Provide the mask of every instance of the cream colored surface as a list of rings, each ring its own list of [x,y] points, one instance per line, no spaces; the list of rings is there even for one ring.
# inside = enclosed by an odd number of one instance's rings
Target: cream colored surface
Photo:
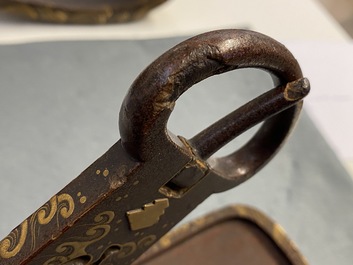
[[[353,68],[353,42],[342,43],[332,42],[288,42],[286,45],[296,57],[300,64],[304,73],[310,80],[312,89],[309,95],[305,101],[305,107],[315,124],[326,139],[346,168],[353,175],[353,143],[352,139],[353,131],[352,121],[353,111],[353,92],[352,88],[353,82],[353,77],[350,73]]]
[[[153,38],[197,33],[220,28],[244,27],[261,32],[281,40],[333,40],[344,41],[349,37],[316,1],[300,0],[295,1],[287,0],[252,0],[248,1],[234,0],[195,0],[191,1],[185,0],[169,0],[167,3],[154,10],[150,15],[143,20],[138,22],[120,25],[76,26],[57,25],[37,23],[23,23],[23,21],[14,20],[5,14],[0,13],[0,43],[18,43],[36,41],[63,40],[92,39],[118,39]]]

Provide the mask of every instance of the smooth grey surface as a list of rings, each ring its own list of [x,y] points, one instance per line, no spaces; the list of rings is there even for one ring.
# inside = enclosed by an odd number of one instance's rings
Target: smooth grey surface
[[[0,231],[0,238],[4,237],[8,232],[75,177],[119,139],[117,120],[120,105],[129,86],[141,70],[159,55],[182,39],[173,39],[138,41],[99,41],[43,43],[0,47]],[[192,213],[187,220],[233,203],[245,203],[259,208],[281,224],[296,243],[311,264],[325,265],[340,264],[353,264],[353,183],[308,117],[304,114],[291,138],[276,158],[256,176],[244,184],[228,192],[212,196]],[[175,133],[189,137],[251,98],[272,87],[266,73],[258,71],[242,70],[210,79],[195,86],[179,99],[168,128]],[[222,152],[233,150],[233,146]]]

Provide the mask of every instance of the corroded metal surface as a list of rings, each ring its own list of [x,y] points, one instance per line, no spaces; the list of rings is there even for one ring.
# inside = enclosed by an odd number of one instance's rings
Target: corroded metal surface
[[[0,0],[0,9],[4,10],[14,15],[25,17],[35,20],[42,21],[60,23],[79,23],[100,24],[114,22],[125,22],[137,20],[143,17],[152,9],[166,1],[167,0],[54,0],[50,1],[46,0]]]
[[[0,244],[0,263],[5,265],[14,264],[44,265],[61,264],[130,264],[199,204],[212,194],[233,188],[250,178],[271,159],[282,145],[297,119],[302,106],[302,100],[308,93],[310,88],[307,79],[303,78],[296,60],[284,46],[267,36],[249,31],[237,30],[221,30],[200,35],[183,42],[166,52],[142,72],[132,85],[121,107],[119,121],[121,139],[81,174],[9,234]],[[264,69],[272,74],[275,88],[249,102],[190,139],[174,136],[166,127],[168,119],[179,96],[194,84],[210,76],[245,67],[254,67]],[[253,138],[240,149],[225,157],[213,158],[212,154],[238,135],[261,121],[265,121]]]

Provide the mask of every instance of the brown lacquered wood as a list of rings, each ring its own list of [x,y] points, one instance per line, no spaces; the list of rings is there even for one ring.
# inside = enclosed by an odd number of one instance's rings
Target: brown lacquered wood
[[[158,242],[137,261],[132,265],[177,265],[181,264],[186,265],[202,264],[203,265],[217,265],[215,264],[227,265],[307,265],[307,261],[299,252],[294,244],[287,236],[282,228],[262,213],[255,209],[244,205],[235,205],[221,210],[220,210],[175,229],[171,233],[166,235]]]
[[[98,24],[117,22],[127,22],[140,19],[146,15],[150,10],[165,2],[167,0],[0,0],[0,9],[8,12],[14,15],[39,21],[61,23]]]

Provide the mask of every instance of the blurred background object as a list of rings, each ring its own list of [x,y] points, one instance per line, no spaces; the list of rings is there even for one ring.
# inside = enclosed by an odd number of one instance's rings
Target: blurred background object
[[[353,36],[353,0],[316,0],[319,1],[340,24],[348,33],[352,38]]]
[[[6,43],[11,44],[38,41],[81,40],[97,40],[158,38],[193,35],[203,32],[223,28],[245,28],[260,32],[281,41],[324,40],[345,41],[351,38],[326,10],[322,5],[315,0],[298,0],[294,2],[289,0],[270,0],[266,1],[258,0],[245,1],[237,0],[222,0],[218,1],[208,0],[170,0],[148,12],[143,19],[129,23],[114,23],[89,25],[71,24],[38,23],[12,16],[8,12],[0,11],[0,43]],[[0,3],[5,3],[10,0],[0,0]]]
[[[0,3],[0,8],[13,15],[40,21],[59,23],[99,24],[114,22],[126,22],[140,19],[146,15],[150,10],[166,1],[167,0],[2,0]]]

